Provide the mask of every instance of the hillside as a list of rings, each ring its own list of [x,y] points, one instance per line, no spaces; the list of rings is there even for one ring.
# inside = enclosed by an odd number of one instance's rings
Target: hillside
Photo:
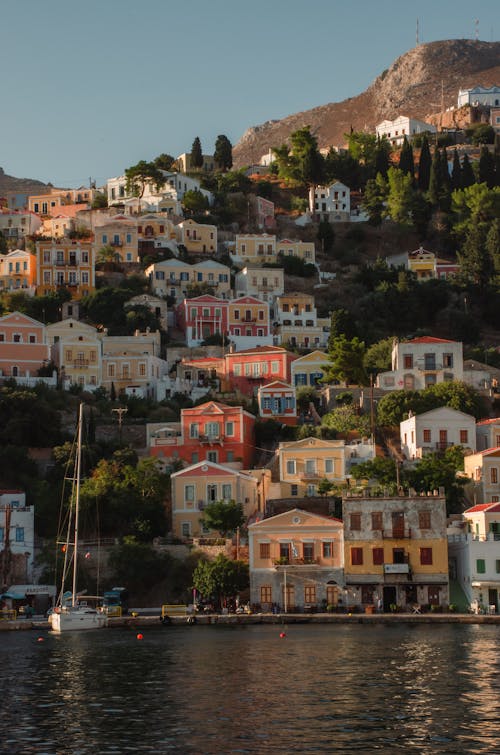
[[[456,104],[459,88],[468,88],[479,84],[485,86],[500,85],[500,42],[486,42],[470,40],[446,40],[419,45],[398,58],[389,68],[378,76],[365,92],[338,103],[331,103],[291,115],[281,120],[270,121],[247,130],[233,150],[233,159],[236,168],[256,162],[273,147],[282,144],[292,131],[309,124],[317,137],[320,148],[344,144],[344,136],[352,127],[356,130],[374,130],[375,125],[385,118],[391,119],[401,114],[424,119],[429,115],[440,110],[442,100],[445,108]]]
[[[0,166],[0,196],[7,192],[16,192],[21,194],[25,193],[30,194],[40,193],[47,189],[48,185],[38,180],[26,178],[17,178],[6,174]]]

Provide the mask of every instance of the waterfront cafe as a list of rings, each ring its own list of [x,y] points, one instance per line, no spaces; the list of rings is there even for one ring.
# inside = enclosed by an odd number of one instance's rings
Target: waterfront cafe
[[[11,585],[5,592],[0,595],[0,611],[11,613],[15,611],[16,615],[24,612],[26,606],[29,606],[35,614],[44,614],[54,604],[56,596],[56,585]]]

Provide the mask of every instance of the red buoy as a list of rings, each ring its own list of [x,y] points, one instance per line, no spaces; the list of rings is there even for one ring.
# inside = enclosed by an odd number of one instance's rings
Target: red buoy
[[[44,640],[44,638],[42,637],[38,637],[37,640],[37,642],[43,642]]]
[[[282,639],[286,637],[286,633],[285,632],[281,632],[279,636],[281,637],[279,638],[283,638]]]
[[[143,635],[142,633],[138,633],[137,635],[137,639],[139,640],[143,640]]]

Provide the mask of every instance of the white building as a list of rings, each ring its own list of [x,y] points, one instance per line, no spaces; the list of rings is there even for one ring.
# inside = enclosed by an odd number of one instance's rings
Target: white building
[[[400,423],[401,451],[407,459],[421,458],[424,454],[436,451],[443,451],[452,446],[461,446],[471,451],[476,451],[476,426],[474,417],[448,407],[442,407],[417,415],[413,415]]]
[[[15,583],[30,582],[33,577],[34,551],[34,507],[26,505],[25,492],[17,490],[0,490],[0,548],[2,552],[8,547],[11,554],[10,572],[6,576],[9,583]]]
[[[500,106],[500,87],[496,86],[488,87],[477,86],[469,89],[459,90],[458,99],[457,104],[459,108],[465,105],[469,105],[473,106],[480,105],[488,107],[495,107]]]
[[[205,285],[214,289],[214,293],[220,298],[229,299],[231,295],[231,283],[230,268],[212,259],[192,264],[173,258],[152,264],[144,271],[150,282],[151,289],[157,296],[169,296],[174,298],[177,305],[187,297],[188,288]]]
[[[434,125],[420,120],[401,115],[394,120],[384,120],[376,126],[376,136],[381,139],[385,137],[393,146],[399,146],[403,143],[405,135],[410,142],[412,137],[418,134],[425,132],[436,133],[438,129]]]
[[[261,299],[267,302],[272,303],[276,297],[284,293],[284,270],[281,268],[267,268],[246,266],[239,272],[235,276],[235,297],[249,296],[253,296]]]
[[[315,213],[321,220],[325,220],[329,222],[340,221],[347,222],[350,218],[350,188],[338,180],[329,186],[317,186],[315,190],[314,201],[314,207]]]
[[[137,200],[139,204],[143,201],[145,207],[158,207],[158,202],[169,197],[181,201],[187,191],[194,190],[200,191],[207,199],[210,205],[213,203],[213,195],[208,191],[201,188],[200,181],[181,173],[161,171],[164,177],[165,182],[162,186],[158,188],[151,183],[147,183],[142,196],[140,199],[127,192],[126,184],[127,180],[125,175],[106,180],[106,191],[108,199],[108,205],[121,204],[126,200]]]
[[[448,528],[448,543],[451,572],[465,595],[467,601],[474,612],[481,610],[497,613],[499,609],[500,581],[500,502],[476,504],[464,512],[462,526]]]
[[[463,354],[462,343],[428,336],[423,336],[402,343],[395,338],[392,354],[392,371],[380,373],[377,378],[377,387],[386,390],[421,390],[436,383],[463,380]]]
[[[476,427],[476,442],[478,451],[500,447],[500,417],[498,417],[477,422]]]

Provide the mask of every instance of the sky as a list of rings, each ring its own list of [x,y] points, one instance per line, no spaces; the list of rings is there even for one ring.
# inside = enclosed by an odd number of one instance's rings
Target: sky
[[[359,94],[400,55],[415,46],[418,15],[420,42],[473,37],[492,42],[500,37],[500,2],[496,0],[420,0],[415,4],[398,0],[309,0],[79,0],[0,0],[0,71],[0,165],[8,175],[42,180],[64,188],[88,185],[91,178],[99,186],[142,159],[151,160],[163,152],[174,156],[190,151],[195,136],[200,138],[204,154],[212,154],[217,135],[225,134],[235,146],[248,127]]]

